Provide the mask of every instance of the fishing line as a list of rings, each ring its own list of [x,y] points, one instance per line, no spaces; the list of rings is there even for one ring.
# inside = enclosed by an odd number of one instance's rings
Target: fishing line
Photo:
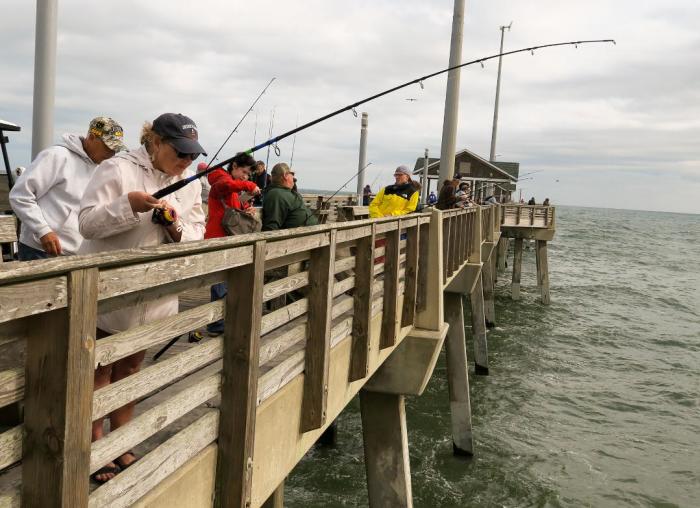
[[[573,41],[548,44],[509,51],[477,59],[450,67],[415,79],[381,92],[332,112],[270,139],[243,152],[251,154],[256,151],[277,143],[285,138],[347,111],[353,110],[363,104],[414,84],[423,85],[423,81],[459,68],[465,67],[500,57],[529,51],[534,53],[534,49],[540,49],[559,46],[591,44],[596,43],[615,43],[614,39],[602,39],[598,40]],[[192,181],[203,176],[216,169],[224,166],[232,161],[233,157],[205,170],[170,185],[152,194],[157,198],[161,198],[180,189]]]

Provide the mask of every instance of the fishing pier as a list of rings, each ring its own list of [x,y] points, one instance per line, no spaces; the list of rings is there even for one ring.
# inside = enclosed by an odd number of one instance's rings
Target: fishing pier
[[[370,507],[413,506],[404,397],[423,393],[445,342],[447,356],[452,433],[456,453],[475,454],[472,440],[463,298],[469,299],[475,372],[488,373],[487,325],[494,323],[493,284],[506,253],[505,238],[515,239],[513,297],[519,296],[523,240],[537,241],[538,283],[544,304],[549,301],[546,242],[554,237],[554,207],[494,205],[380,219],[348,220],[362,215],[362,207],[353,207],[347,221],[301,228],[150,248],[0,265],[0,407],[18,409],[20,419],[0,433],[0,506],[56,507],[149,506],[185,507],[214,506],[241,507],[282,506],[284,480],[314,443],[359,392]],[[94,369],[148,348],[148,357],[171,339],[224,317],[226,333],[195,344],[179,343],[157,362],[148,362],[140,372],[95,391],[93,387]],[[95,341],[96,314],[150,301],[172,294],[180,295],[180,313]],[[91,422],[132,401],[138,401],[135,419],[91,444]],[[133,447],[142,458],[101,487],[90,486],[88,475]],[[225,300],[208,302],[208,286],[225,280],[230,290]],[[263,311],[266,303],[293,293],[290,304]],[[265,272],[287,268],[286,277],[266,283]]]

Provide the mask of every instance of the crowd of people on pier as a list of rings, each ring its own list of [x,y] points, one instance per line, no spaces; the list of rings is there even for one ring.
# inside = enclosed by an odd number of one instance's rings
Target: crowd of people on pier
[[[318,224],[317,216],[310,210],[297,190],[295,172],[285,163],[278,163],[268,172],[265,164],[246,153],[238,153],[226,167],[218,168],[161,199],[153,197],[156,192],[191,175],[190,167],[197,158],[207,155],[199,140],[197,124],[183,114],[166,113],[143,125],[139,147],[128,150],[124,143],[124,131],[117,121],[108,117],[97,117],[90,121],[86,135],[65,134],[59,144],[43,150],[17,180],[10,193],[10,203],[21,224],[18,254],[22,262],[61,256],[157,246],[162,244],[221,238],[235,234],[296,228]],[[405,215],[416,211],[419,205],[421,186],[406,166],[400,164],[394,172],[394,182],[373,195],[369,185],[363,190],[363,203],[369,207],[369,215],[373,218]],[[150,302],[99,314],[95,338],[99,339],[178,313],[178,296],[166,296]],[[426,204],[442,209],[477,206],[470,185],[457,178],[445,182],[437,196],[431,191]],[[95,370],[95,391],[139,371],[145,355],[142,351]],[[127,451],[91,475],[95,482],[104,483],[139,459],[132,451]],[[134,402],[113,411],[109,416],[111,432],[133,419]],[[225,298],[228,289],[225,282],[211,286],[211,301]],[[93,423],[92,437],[95,441],[103,436],[103,422],[100,418]],[[223,333],[223,320],[207,326],[209,334]],[[194,171],[208,171],[207,162],[201,162]],[[273,274],[265,277],[281,278],[287,274]],[[497,202],[491,195],[484,203]]]

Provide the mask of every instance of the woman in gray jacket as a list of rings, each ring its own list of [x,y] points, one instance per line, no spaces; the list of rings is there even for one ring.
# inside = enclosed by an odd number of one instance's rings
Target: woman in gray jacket
[[[168,201],[156,199],[151,195],[158,190],[183,178],[187,168],[204,150],[198,142],[196,123],[184,115],[167,113],[156,118],[152,124],[146,122],[141,137],[142,147],[104,161],[88,184],[80,205],[79,224],[80,232],[85,239],[79,252],[90,253],[161,245],[165,243],[200,240],[204,238],[205,216],[202,209],[200,184],[197,180],[168,196]],[[174,295],[99,315],[97,319],[97,339],[142,325],[178,313],[178,297]],[[138,372],[145,355],[145,350],[110,364],[98,366],[95,372],[95,390]],[[93,474],[93,479],[99,483],[104,483],[138,460],[130,450]],[[130,403],[110,413],[110,428],[113,432],[133,418],[134,403]],[[103,437],[103,421],[94,421],[92,435],[93,441]]]

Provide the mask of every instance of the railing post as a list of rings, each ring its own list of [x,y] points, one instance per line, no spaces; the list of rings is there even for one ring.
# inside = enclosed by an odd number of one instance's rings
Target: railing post
[[[252,263],[228,271],[227,283],[230,290],[226,298],[223,366],[214,506],[219,507],[249,506],[251,497],[255,427],[256,419],[260,331],[262,312],[266,241],[259,241],[254,246]]]
[[[416,302],[418,282],[418,266],[419,244],[419,226],[417,222],[415,227],[407,229],[405,276],[404,298],[403,303],[401,325],[402,327],[414,325],[416,309]]]
[[[51,507],[82,508],[88,506],[92,407],[94,372],[94,353],[98,289],[98,269],[91,268],[70,272],[67,277],[68,281],[67,309],[50,312],[34,317],[28,336],[25,373],[25,408],[22,477],[22,505],[29,507]]]
[[[376,233],[376,224],[372,224],[370,236],[359,238],[356,245],[355,264],[355,270],[354,309],[352,331],[352,344],[351,361],[349,377],[350,381],[355,381],[367,377],[369,365],[370,333],[371,312],[373,297],[373,289],[374,249]]]
[[[397,219],[397,229],[386,233],[385,261],[384,270],[384,281],[383,310],[380,343],[380,348],[393,347],[396,343],[399,330],[398,302],[399,280],[399,271],[401,219]]]
[[[332,314],[335,255],[336,247],[336,228],[329,231],[329,245],[312,250],[310,259],[309,274],[308,318],[307,322],[308,334],[306,345],[305,360],[304,391],[302,407],[301,430],[305,432],[323,427],[326,420],[330,348],[330,334]]]
[[[440,330],[443,323],[444,308],[443,297],[443,281],[434,275],[443,273],[444,254],[443,245],[443,212],[433,209],[428,234],[421,233],[421,247],[425,239],[426,244],[425,251],[421,250],[421,255],[419,272],[423,273],[424,277],[420,277],[419,292],[423,292],[423,299],[426,307],[421,309],[416,313],[415,327],[427,330]]]

